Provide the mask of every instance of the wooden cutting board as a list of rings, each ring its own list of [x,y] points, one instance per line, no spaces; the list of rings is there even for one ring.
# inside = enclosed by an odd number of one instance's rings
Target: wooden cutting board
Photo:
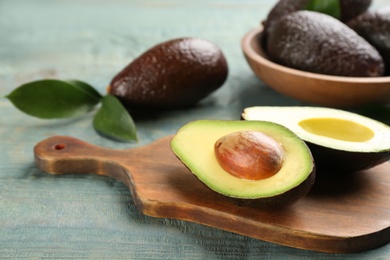
[[[385,163],[369,170],[330,177],[318,177],[315,186],[308,195],[289,207],[277,210],[266,210],[236,203],[231,199],[213,192],[197,179],[175,156],[170,148],[171,137],[167,137],[143,147],[124,150],[115,150],[98,147],[71,137],[55,136],[39,142],[34,149],[35,161],[38,168],[51,174],[90,173],[109,176],[118,179],[128,186],[138,209],[144,214],[155,217],[178,219],[194,222],[266,241],[297,248],[334,253],[350,253],[378,247],[390,241],[390,163]]]

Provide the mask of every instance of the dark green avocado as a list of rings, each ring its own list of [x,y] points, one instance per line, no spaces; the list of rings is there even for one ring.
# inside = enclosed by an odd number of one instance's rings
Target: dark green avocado
[[[372,2],[372,0],[339,0],[340,6],[340,20],[344,22],[345,22],[367,11],[370,6],[371,6]]]
[[[270,27],[267,42],[267,52],[271,60],[285,66],[305,71],[322,74],[340,76],[363,77],[371,77],[382,76],[384,72],[384,64],[381,56],[375,48],[346,25],[338,20],[328,15],[311,11],[297,11],[284,16],[278,20]]]
[[[385,65],[385,75],[390,75],[390,7],[389,7],[378,10],[370,11],[362,14],[348,22],[347,25],[349,26],[378,50],[382,57],[384,61]]]
[[[295,11],[304,10],[310,1],[311,0],[279,0],[273,7],[268,14],[266,20],[262,22],[265,29],[264,32],[264,38],[268,33],[268,29],[274,21],[276,21],[282,17]],[[363,13],[371,6],[372,0],[339,0],[340,8],[340,15],[339,19],[344,22],[349,20]]]
[[[265,21],[263,21],[263,24],[265,28],[265,31],[268,31],[268,29],[272,23],[276,21],[282,17],[293,12],[303,9],[305,5],[310,1],[308,0],[279,0],[269,12]]]
[[[109,93],[119,98],[124,105],[129,108],[164,109],[168,109],[188,107],[193,105],[223,85],[228,75],[228,67],[227,62],[220,48],[214,44],[206,40],[197,38],[179,38],[158,44],[141,55],[133,61],[113,78],[108,88]]]

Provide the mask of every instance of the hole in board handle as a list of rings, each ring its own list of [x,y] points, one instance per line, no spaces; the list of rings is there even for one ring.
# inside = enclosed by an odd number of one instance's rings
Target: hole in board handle
[[[65,144],[56,144],[54,147],[55,150],[63,150],[65,148]]]

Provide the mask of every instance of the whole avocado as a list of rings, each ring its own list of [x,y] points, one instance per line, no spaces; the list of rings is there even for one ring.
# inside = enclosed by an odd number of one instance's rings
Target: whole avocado
[[[382,9],[373,11],[366,12],[351,20],[346,24],[349,26],[378,50],[382,57],[384,61],[385,65],[385,75],[390,75],[390,6]]]
[[[363,77],[369,77],[382,76],[384,72],[384,66],[382,58],[376,49],[346,25],[331,16],[316,12],[310,11],[297,11],[281,18],[271,26],[267,40],[267,52],[270,58],[275,62],[296,69],[322,74],[340,76]]]
[[[133,61],[113,78],[108,88],[108,93],[119,98],[124,105],[129,108],[162,109],[171,109],[175,108],[188,107],[193,105],[223,85],[228,75],[228,67],[227,62],[220,48],[214,44],[206,40],[197,38],[177,38],[159,44],[148,50]]]
[[[339,0],[340,8],[340,19],[342,22],[346,22],[351,19],[367,11],[370,6],[371,6],[372,0]]]
[[[310,1],[311,0],[279,0],[273,7],[270,11],[265,21],[262,22],[265,28],[265,34],[269,33],[268,32],[268,28],[272,25],[272,23],[276,21],[285,15],[289,14],[296,11],[304,10]],[[344,22],[345,22],[365,12],[371,6],[372,0],[339,0],[340,10],[340,15],[339,19]]]

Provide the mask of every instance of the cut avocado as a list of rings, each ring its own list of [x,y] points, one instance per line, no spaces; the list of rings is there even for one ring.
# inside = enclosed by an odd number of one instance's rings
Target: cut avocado
[[[262,107],[250,107],[243,110],[242,117],[245,120],[260,120],[269,121],[281,124],[285,126],[294,132],[307,143],[314,157],[317,169],[326,170],[329,172],[349,172],[367,169],[387,161],[390,159],[390,127],[378,121],[353,113],[337,109],[318,107]]]
[[[212,190],[226,196],[238,199],[246,199],[245,202],[251,201],[258,205],[264,206],[275,207],[291,204],[307,193],[311,188],[314,182],[315,176],[315,168],[312,155],[306,144],[296,135],[291,131],[285,127],[271,122],[251,121],[200,120],[191,122],[183,126],[172,139],[171,144],[171,148],[176,155],[190,170],[196,177]],[[281,145],[284,151],[283,163],[278,171],[270,177],[258,180],[250,180],[236,177],[224,170],[216,158],[214,146],[220,138],[231,134],[245,131],[250,131],[259,132],[271,138]]]

